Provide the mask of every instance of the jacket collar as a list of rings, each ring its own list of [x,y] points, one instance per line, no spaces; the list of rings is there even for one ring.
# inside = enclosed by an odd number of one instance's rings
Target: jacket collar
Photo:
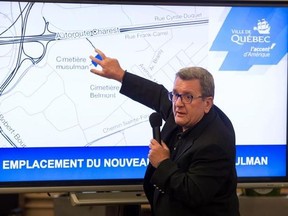
[[[212,107],[208,113],[204,115],[202,119],[194,126],[185,131],[180,134],[179,134],[183,140],[189,137],[189,141],[188,143],[187,141],[179,153],[178,151],[177,157],[174,159],[176,160],[184,154],[187,150],[191,148],[195,140],[201,135],[203,131],[216,116],[216,113],[214,109],[214,106],[212,106]]]

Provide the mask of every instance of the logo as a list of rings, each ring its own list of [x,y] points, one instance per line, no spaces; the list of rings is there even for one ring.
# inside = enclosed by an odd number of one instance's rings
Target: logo
[[[254,65],[269,65],[278,64],[287,52],[287,42],[288,8],[264,8],[250,7],[242,8],[232,7],[212,45],[210,51],[226,51],[227,54],[219,70],[245,71],[249,70]],[[241,14],[241,19],[239,19],[239,14]]]
[[[264,19],[260,20],[262,21],[259,20],[256,28],[255,26],[254,29],[256,32],[257,30],[259,34],[270,34],[270,28],[271,28],[268,22]]]
[[[258,21],[257,27],[253,28],[254,32],[250,29],[242,29],[240,30],[236,29],[232,29],[231,32],[232,32],[231,41],[239,45],[250,44],[254,45],[251,47],[250,51],[255,51],[259,52],[263,51],[265,52],[269,51],[271,47],[275,48],[273,47],[277,44],[273,43],[273,46],[264,47],[262,46],[265,45],[270,44],[271,42],[270,30],[271,28],[268,22],[264,19],[260,20],[262,21]],[[252,56],[255,54],[250,53],[246,53],[246,57],[248,55]],[[267,57],[266,55],[262,55],[262,57]],[[257,48],[254,47],[258,46],[257,47]]]

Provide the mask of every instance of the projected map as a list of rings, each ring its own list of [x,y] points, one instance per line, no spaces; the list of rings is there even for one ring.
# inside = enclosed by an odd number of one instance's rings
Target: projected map
[[[208,9],[197,7],[165,7],[143,6],[140,13],[132,6],[93,5],[81,4],[77,5],[44,3],[9,3],[1,2],[0,7],[0,96],[0,147],[36,147],[59,146],[86,146],[147,145],[152,136],[148,118],[153,111],[130,100],[118,93],[121,85],[114,81],[95,76],[89,72],[92,66],[88,56],[94,54],[94,47],[101,49],[108,55],[118,57],[123,68],[147,78],[165,84],[168,89],[172,87],[175,71],[187,65],[204,64],[208,49]],[[147,131],[143,138],[139,140],[139,131]],[[196,36],[196,32],[201,32],[202,36]]]
[[[108,56],[118,59],[122,67],[130,72],[164,85],[168,90],[172,89],[175,72],[186,66],[202,66],[212,72],[216,82],[216,95],[215,102],[232,120],[237,136],[237,144],[282,144],[286,142],[286,127],[285,119],[287,108],[282,105],[286,100],[287,64],[287,8],[260,8],[181,6],[119,5],[51,3],[1,2],[0,7],[0,147],[111,146],[147,146],[153,134],[148,119],[153,111],[120,94],[121,84],[113,80],[108,80],[90,73],[90,69],[94,66],[89,59],[89,55],[96,55],[94,48],[100,49]],[[256,133],[249,128],[258,128]],[[273,110],[273,116],[266,115]],[[238,15],[243,14],[242,20]]]
[[[85,180],[101,181],[142,179],[149,161],[147,157],[149,143],[153,135],[148,116],[154,111],[120,94],[121,83],[92,74],[89,69],[100,66],[92,64],[89,55],[97,56],[95,48],[100,49],[107,56],[118,59],[122,68],[130,72],[165,86],[168,90],[172,90],[175,73],[183,67],[198,66],[206,68],[212,73],[215,80],[215,94],[214,103],[226,113],[233,123],[236,136],[236,167],[238,177],[282,177],[286,175],[287,121],[287,31],[288,7],[201,6],[183,5],[134,5],[100,4],[58,3],[0,1],[0,173],[0,183],[12,185],[21,182],[62,182]]]

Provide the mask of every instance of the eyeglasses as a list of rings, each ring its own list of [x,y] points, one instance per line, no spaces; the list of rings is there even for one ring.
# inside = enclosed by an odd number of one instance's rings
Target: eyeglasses
[[[172,92],[168,92],[168,96],[169,100],[175,103],[178,99],[179,98],[180,98],[182,103],[186,104],[190,104],[191,103],[193,99],[202,98],[204,97],[202,95],[195,97],[194,97],[190,94],[180,94]]]

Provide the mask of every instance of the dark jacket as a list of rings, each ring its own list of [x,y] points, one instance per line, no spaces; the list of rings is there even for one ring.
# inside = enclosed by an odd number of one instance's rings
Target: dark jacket
[[[205,114],[201,121],[196,125],[184,133],[179,133],[179,127],[176,125],[172,111],[172,105],[167,96],[168,92],[163,86],[137,76],[126,72],[122,84],[120,92],[128,97],[145,105],[160,113],[165,122],[161,132],[161,138],[169,146],[172,156],[175,143],[182,144],[178,147],[178,152],[172,157],[160,163],[157,170],[150,165],[148,165],[144,180],[144,189],[155,216],[228,216],[239,216],[238,198],[236,192],[237,182],[237,178],[235,166],[235,135],[233,127],[227,116],[217,107],[214,104],[209,113]]]

